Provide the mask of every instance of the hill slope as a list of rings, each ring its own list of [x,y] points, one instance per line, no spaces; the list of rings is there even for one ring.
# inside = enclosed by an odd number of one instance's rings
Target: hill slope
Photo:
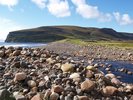
[[[6,42],[51,42],[59,40],[68,39],[80,39],[85,41],[102,40],[107,40],[105,41],[112,40],[133,40],[133,34],[118,32],[115,31],[115,30],[108,28],[89,28],[85,27],[71,26],[43,26],[45,27],[40,27],[31,29],[27,29],[23,30],[15,31],[9,33],[5,41]]]

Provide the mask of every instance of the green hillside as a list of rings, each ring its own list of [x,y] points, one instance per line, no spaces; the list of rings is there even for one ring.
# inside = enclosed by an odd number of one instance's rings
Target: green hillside
[[[116,32],[115,30],[108,28],[96,28],[86,27],[70,26],[43,26],[45,27],[40,27],[31,29],[27,29],[23,30],[15,31],[9,33],[5,41],[6,42],[52,42],[67,39],[79,39],[85,41],[108,41],[117,40],[115,41],[122,40],[120,41],[127,40],[133,40],[133,34],[126,33],[120,32]]]

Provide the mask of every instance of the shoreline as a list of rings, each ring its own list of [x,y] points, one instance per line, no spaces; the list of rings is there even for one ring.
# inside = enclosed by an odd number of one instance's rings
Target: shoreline
[[[116,61],[131,61],[132,63],[133,59],[133,48],[123,48],[113,47],[105,46],[89,44],[88,46],[82,46],[74,44],[69,43],[65,43],[53,42],[54,43],[50,43],[45,46],[39,47],[40,48],[45,48],[49,50],[53,51],[59,54],[64,53],[69,54],[67,55],[79,56],[83,56],[87,57],[86,56],[91,59],[109,60]]]
[[[129,82],[131,83],[120,81],[125,78],[128,81],[133,78],[133,70],[129,70],[132,69],[126,65],[121,64],[120,67],[112,63],[112,64],[105,62],[104,63],[99,60],[99,62],[95,62],[95,56],[89,56],[90,52],[98,52],[100,48],[99,46],[89,46],[84,48],[81,46],[65,43],[52,43],[45,46],[38,48],[29,48],[15,47],[17,48],[11,47],[7,48],[3,47],[0,48],[0,58],[1,56],[0,65],[0,93],[1,91],[0,99],[9,100],[17,100],[21,99],[26,100],[95,100],[99,99],[104,100],[110,99],[111,100],[120,100],[125,99],[129,100],[133,98],[133,82]],[[119,48],[116,54],[123,53],[127,54],[128,52],[123,51],[119,52]],[[101,47],[101,49],[106,51],[111,49],[107,48]],[[86,49],[82,52],[79,50]],[[88,52],[89,49],[89,54]]]

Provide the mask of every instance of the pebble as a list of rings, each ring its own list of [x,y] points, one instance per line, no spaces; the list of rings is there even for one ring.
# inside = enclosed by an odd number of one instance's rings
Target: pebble
[[[86,96],[78,96],[78,100],[88,100],[90,99]]]
[[[58,100],[59,96],[59,94],[54,92],[52,92],[52,94],[50,96],[50,100]]]
[[[3,50],[0,50],[0,57],[3,57],[5,53]]]
[[[22,72],[18,73],[16,73],[15,76],[14,81],[20,81],[25,79],[26,77],[26,73]]]
[[[122,83],[116,78],[112,78],[111,81],[113,83],[116,85],[120,85]]]
[[[26,100],[26,97],[23,95],[18,94],[18,95],[15,96],[15,99],[18,100]]]
[[[13,62],[13,64],[9,67],[14,68],[20,68],[20,62],[18,60],[17,62]]]
[[[89,69],[86,73],[86,78],[92,78],[94,76],[94,72],[93,72],[90,70]]]
[[[73,64],[65,63],[67,64],[63,64],[61,67],[62,71],[65,72],[69,72],[73,71],[74,67]]]
[[[44,100],[48,100],[49,98],[52,93],[50,89],[46,90],[46,91],[44,95]]]
[[[106,86],[106,87],[102,89],[102,94],[105,96],[111,96],[116,95],[114,94],[119,91],[118,90],[116,87],[110,86]]]
[[[1,89],[0,92],[0,100],[10,100],[10,92],[5,89]]]
[[[27,83],[29,87],[34,88],[32,87],[36,87],[36,85],[37,85],[35,81],[31,80],[30,79]]]
[[[89,65],[85,68],[88,70],[96,71],[94,70],[96,70],[94,66],[91,66]]]
[[[132,75],[133,73],[133,72],[129,71],[127,73],[128,75]]]
[[[16,50],[13,52],[13,56],[18,56],[22,53],[21,52],[20,50]]]
[[[105,77],[110,78],[111,78],[111,79],[116,77],[114,74],[110,73],[111,74],[106,74]]]
[[[32,100],[42,100],[41,95],[39,93],[37,94],[30,99]]]
[[[93,81],[89,80],[85,80],[85,81],[81,83],[81,90],[84,91],[90,91],[94,89],[95,87],[95,83]]]
[[[54,87],[53,85],[53,92],[60,93],[64,91],[63,87],[59,85],[55,85]]]
[[[73,81],[80,81],[81,77],[80,79],[80,74],[78,73],[72,73],[69,78],[73,79]]]

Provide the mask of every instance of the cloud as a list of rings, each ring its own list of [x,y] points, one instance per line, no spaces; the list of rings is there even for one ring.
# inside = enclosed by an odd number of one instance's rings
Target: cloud
[[[0,40],[5,40],[6,38],[6,37],[10,31],[19,30],[17,29],[22,29],[22,27],[11,20],[6,18],[0,17]]]
[[[18,0],[0,0],[0,5],[4,5],[10,7],[14,6],[18,4]]]
[[[79,13],[82,17],[90,19],[88,18],[97,18],[99,16],[99,12],[97,8],[97,7],[90,6],[86,4],[78,6],[76,10],[78,14]]]
[[[69,9],[69,5],[67,0],[61,1],[63,0],[49,0],[49,2],[47,6],[48,9],[51,14],[57,17],[66,17],[71,15],[71,13]]]
[[[133,18],[132,20],[128,14],[123,14],[122,16],[119,12],[115,12],[113,13],[116,20],[120,25],[128,25],[133,24]]]
[[[107,13],[104,13],[100,11],[99,10],[97,6],[93,6],[86,3],[86,0],[72,0],[72,2],[76,7],[76,12],[84,18],[89,19],[96,19],[101,22],[106,22],[111,21],[112,17],[111,18],[111,14]]]
[[[48,1],[46,0],[30,0],[34,3],[38,6],[38,7],[42,9],[46,7],[46,4],[44,4]]]
[[[112,19],[112,15],[109,13],[107,13],[103,14],[105,13],[100,13],[100,15],[98,19],[99,22],[110,22]]]
[[[86,0],[71,0],[72,2],[73,3],[77,6],[81,5],[85,5],[86,4]]]
[[[82,16],[83,17],[88,19],[93,18],[97,18],[99,15],[98,7],[94,6],[89,6],[91,5],[86,4],[85,0],[72,0],[72,2],[76,7],[76,12]]]

